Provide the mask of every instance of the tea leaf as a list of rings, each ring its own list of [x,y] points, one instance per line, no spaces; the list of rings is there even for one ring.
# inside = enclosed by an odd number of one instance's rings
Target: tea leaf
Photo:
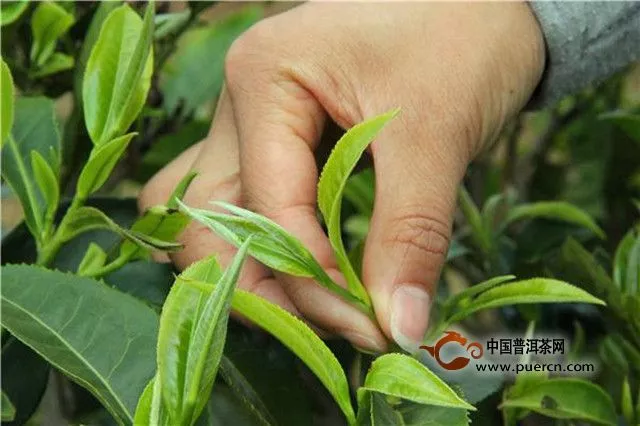
[[[134,421],[133,425],[169,425],[170,423],[168,416],[163,404],[160,385],[156,375],[155,377],[151,379],[141,394],[135,413]]]
[[[614,280],[623,293],[636,294],[640,289],[640,233],[639,228],[631,228],[624,237],[616,249],[613,265],[613,274]]]
[[[405,426],[458,426],[468,426],[470,423],[468,413],[465,409],[461,409],[445,407],[441,407],[418,404],[411,402],[404,402],[398,409],[403,418]]]
[[[471,235],[474,242],[481,251],[486,254],[490,251],[492,241],[488,229],[485,229],[483,220],[477,207],[470,195],[462,185],[459,190],[459,206],[467,222],[471,229]]]
[[[85,122],[91,138],[95,145],[99,146],[110,141],[126,131],[138,115],[144,104],[150,87],[153,64],[152,44],[154,5],[149,3],[143,20],[127,5],[121,6],[111,12],[102,25],[98,39],[93,48],[86,67],[83,83],[83,99]]]
[[[373,212],[375,187],[375,175],[373,169],[368,168],[349,177],[344,187],[344,198],[354,206],[360,215],[370,219]]]
[[[53,102],[43,97],[33,98],[16,98],[14,122],[11,135],[6,140],[2,150],[2,176],[19,198],[25,214],[25,219],[27,226],[38,242],[43,242],[47,204],[44,197],[37,185],[34,171],[31,164],[31,152],[36,151],[44,157],[51,156],[52,149],[56,158],[60,150],[60,144],[57,124],[54,117],[54,109]]]
[[[404,426],[405,424],[401,416],[387,401],[384,396],[375,392],[371,392],[369,397],[371,398],[370,414],[372,426]]]
[[[3,145],[10,133],[13,122],[14,114],[14,89],[12,76],[9,68],[5,62],[1,59],[0,80],[0,149]],[[2,5],[4,14],[4,8],[5,2]]]
[[[68,31],[74,21],[74,16],[68,13],[65,9],[53,2],[40,2],[36,8],[32,16],[31,23],[33,42],[30,53],[30,61],[38,67],[42,67],[49,58],[55,49],[57,40]]]
[[[44,197],[46,205],[43,227],[44,234],[48,235],[52,226],[58,206],[60,194],[58,179],[57,175],[49,164],[39,152],[35,150],[31,152],[31,164],[36,182],[41,193]]]
[[[626,376],[622,384],[621,399],[621,403],[622,413],[628,425],[632,425],[634,420],[634,415],[633,398],[631,394],[631,390],[629,380]]]
[[[226,241],[238,247],[250,236],[254,236],[249,250],[250,255],[271,268],[295,276],[313,278],[319,283],[352,304],[365,310],[367,309],[363,302],[333,281],[301,242],[276,223],[260,215],[227,203],[215,202],[214,204],[225,208],[236,215],[217,213],[205,210],[191,208],[180,202],[181,209],[192,218],[204,224]]]
[[[17,0],[19,1],[5,2],[0,3],[1,10],[0,17],[0,26],[8,25],[16,21],[25,11],[29,4],[29,0]]]
[[[180,12],[168,13],[157,15],[154,20],[154,24],[155,28],[154,33],[154,40],[161,40],[170,35],[175,33],[187,24],[191,15],[191,9],[186,9]]]
[[[569,378],[556,378],[538,382],[523,388],[516,392],[507,395],[501,407],[524,408],[556,419],[572,419],[588,421],[593,423],[613,426],[617,424],[617,418],[611,397],[598,386],[585,380]]]
[[[602,239],[606,238],[605,233],[588,214],[579,208],[567,202],[557,201],[546,201],[516,206],[511,209],[505,220],[505,226],[520,220],[539,218],[558,220],[587,228]]]
[[[621,110],[619,111],[615,111],[600,115],[599,119],[607,120],[612,122],[621,129],[628,134],[629,137],[637,142],[640,142],[640,114],[635,114]]]
[[[572,302],[605,305],[603,301],[579,288],[559,280],[543,278],[534,278],[526,280],[505,284],[495,287],[481,293],[466,305],[462,307],[450,317],[450,322],[457,322],[480,310],[515,304],[544,303],[565,303]]]
[[[74,64],[74,57],[58,52],[54,52],[49,58],[39,69],[31,74],[32,77],[37,78],[43,77],[63,71],[73,68]]]
[[[77,197],[84,199],[99,189],[106,182],[115,166],[126,149],[129,143],[136,133],[129,133],[129,134],[119,137],[94,148],[91,152],[90,156],[81,173],[77,185]]]
[[[344,413],[350,426],[355,423],[355,415],[350,400],[348,382],[340,364],[331,351],[313,331],[304,323],[283,309],[251,293],[236,289],[232,302],[232,308],[253,323],[270,333],[297,355],[314,373],[327,389]]]
[[[33,266],[19,265],[9,265],[2,268],[2,326],[23,342],[32,348],[50,363],[94,394],[120,424],[129,424],[133,423],[133,413],[139,396],[146,384],[153,375],[157,328],[157,316],[151,308],[136,299],[111,288],[98,281]]]
[[[78,267],[77,274],[83,276],[89,276],[96,270],[102,267],[105,263],[107,259],[107,254],[97,243],[91,242],[83,258]]]
[[[349,129],[334,147],[322,171],[318,184],[318,205],[328,229],[329,240],[334,251],[338,265],[346,280],[349,291],[364,302],[367,306],[371,305],[368,294],[355,271],[350,263],[342,241],[340,216],[342,204],[343,191],[350,174],[365,150],[389,121],[396,117],[400,110],[396,109],[358,124]]]
[[[467,410],[474,410],[476,409],[461,398],[444,382],[416,359],[402,354],[393,353],[381,356],[373,362],[365,379],[364,386],[358,389],[358,399],[361,400],[368,391],[378,392],[423,404],[444,407],[461,408]]]
[[[1,411],[1,418],[2,422],[8,422],[14,420],[16,412],[16,410],[14,406],[11,402],[6,394],[2,390],[1,395],[1,399],[0,403]]]

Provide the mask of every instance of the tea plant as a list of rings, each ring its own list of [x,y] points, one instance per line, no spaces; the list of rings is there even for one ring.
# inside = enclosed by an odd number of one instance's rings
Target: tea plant
[[[497,191],[479,209],[468,191],[460,188],[461,212],[425,341],[430,346],[451,328],[482,334],[482,315],[493,314],[494,324],[525,325],[529,336],[564,309],[575,323],[570,356],[596,355],[601,361],[601,373],[588,379],[533,373],[519,374],[513,382],[469,374],[462,379],[427,362],[424,351],[408,355],[391,344],[389,354],[365,354],[342,342],[324,342],[308,325],[282,308],[235,286],[247,255],[277,271],[313,280],[374,319],[373,307],[360,275],[362,250],[372,212],[374,180],[371,169],[354,174],[356,164],[376,135],[402,111],[393,110],[352,127],[340,138],[324,165],[318,185],[318,208],[346,286],[337,285],[297,238],[266,217],[213,199],[218,211],[190,207],[181,200],[196,174],[185,175],[166,202],[136,216],[133,201],[96,196],[117,179],[122,159],[141,148],[135,142],[174,130],[147,150],[141,168],[128,174],[143,179],[176,154],[173,142],[201,138],[198,121],[184,122],[198,114],[207,96],[215,96],[221,82],[224,51],[234,37],[259,17],[252,7],[207,27],[198,25],[199,4],[179,12],[155,14],[162,5],[147,4],[142,19],[134,5],[18,2],[2,4],[3,37],[15,41],[14,47],[2,46],[1,99],[2,177],[23,206],[24,222],[2,240],[2,421],[23,424],[49,414],[38,408],[47,387],[70,423],[181,425],[236,424],[462,425],[552,421],[556,424],[637,424],[640,420],[640,224],[635,223],[616,246],[586,210],[566,201],[517,202],[519,190]],[[212,254],[175,275],[170,265],[152,262],[151,253],[181,250],[177,237],[193,219],[239,249],[225,270]],[[602,125],[618,126],[632,138],[637,137],[637,115],[632,111],[598,116]],[[61,86],[74,91],[74,107],[61,127],[50,98]],[[213,89],[196,94],[189,90],[203,55],[210,55],[212,70],[207,75]],[[550,243],[524,254],[527,235],[550,235]],[[272,337],[228,321],[231,310]],[[602,249],[586,250],[598,241],[608,241],[612,259]],[[163,92],[162,107],[152,101],[154,91]],[[16,36],[28,29],[30,44]],[[463,286],[450,275],[463,274]],[[523,366],[534,361],[523,355]]]

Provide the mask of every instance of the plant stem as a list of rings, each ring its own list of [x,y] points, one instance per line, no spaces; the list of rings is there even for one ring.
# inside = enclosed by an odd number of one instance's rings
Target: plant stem
[[[45,242],[38,251],[38,254],[36,262],[37,265],[47,267],[51,264],[62,247],[67,241],[65,237],[66,231],[66,225],[67,219],[71,214],[85,203],[86,199],[76,196],[73,199],[58,227],[55,231],[52,237]]]

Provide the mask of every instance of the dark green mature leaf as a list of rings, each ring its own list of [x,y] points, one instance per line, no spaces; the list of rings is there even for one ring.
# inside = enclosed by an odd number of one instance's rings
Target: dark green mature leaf
[[[154,351],[158,326],[156,313],[140,301],[93,280],[33,266],[9,265],[2,268],[2,325],[59,369],[93,393],[121,424],[133,423],[133,413],[139,396],[154,371]]]
[[[605,233],[589,215],[581,209],[569,203],[560,201],[548,201],[519,205],[510,210],[505,221],[505,226],[520,220],[528,219],[541,218],[563,221],[569,223],[585,227],[602,239],[606,238]]]
[[[411,402],[405,402],[398,409],[402,415],[404,421],[404,425],[409,426],[468,426],[470,423],[468,413],[465,409],[460,409],[445,407],[441,407],[418,404]]]
[[[127,5],[121,6],[111,12],[102,25],[98,39],[93,48],[86,67],[83,83],[83,101],[86,125],[94,144],[99,146],[110,141],[126,131],[138,115],[144,104],[150,86],[153,67],[153,59],[152,44],[154,5],[147,6],[144,21]]]
[[[2,422],[11,421],[15,419],[16,410],[14,406],[6,394],[2,390],[1,395],[0,405],[1,409],[1,418]]]
[[[367,392],[372,391],[427,405],[456,408],[468,410],[475,410],[475,408],[462,399],[449,386],[417,360],[405,355],[393,353],[381,356],[373,362],[365,379],[364,386],[358,389],[358,399],[361,400]]]
[[[399,113],[399,108],[365,121],[356,125],[347,131],[343,137],[336,143],[323,169],[318,182],[317,195],[318,207],[323,217],[328,229],[329,240],[334,251],[338,265],[346,280],[349,291],[364,302],[368,306],[372,305],[367,292],[350,262],[342,241],[340,216],[342,205],[342,199],[344,188],[349,177],[365,150],[383,128]]]
[[[613,277],[615,282],[623,293],[633,294],[637,294],[640,290],[640,228],[636,227],[629,230],[618,246],[615,253],[613,268]]]
[[[236,215],[216,213],[211,211],[191,208],[180,202],[181,209],[192,218],[206,225],[222,238],[238,248],[249,236],[253,237],[252,244],[249,249],[250,255],[271,268],[291,275],[303,277],[311,277],[325,287],[351,303],[366,310],[364,302],[359,299],[333,281],[301,242],[276,223],[262,216],[227,203],[213,203],[230,211]]]
[[[4,330],[5,338],[2,346],[1,363],[2,390],[9,397],[16,409],[14,422],[2,423],[6,426],[17,426],[25,424],[33,415],[40,403],[46,389],[51,368],[47,362],[25,345],[13,336],[6,336],[6,330]]]
[[[224,345],[231,298],[251,241],[250,237],[240,248],[231,264],[210,291],[198,281],[192,281],[183,277],[177,280],[165,302],[160,320],[160,330],[158,342],[158,379],[162,392],[162,399],[172,421],[176,424],[194,424],[207,402],[216,376]],[[212,265],[213,270],[217,269],[218,265]]]
[[[97,146],[93,149],[87,162],[83,168],[77,183],[77,197],[84,199],[98,190],[104,184],[111,174],[113,169],[126,149],[129,143],[136,133],[130,133],[114,139]]]
[[[600,118],[614,123],[625,132],[634,140],[640,143],[640,114],[636,113],[636,114],[625,111],[615,111],[601,115]]]
[[[58,52],[54,52],[48,59],[39,69],[32,74],[32,77],[39,78],[47,76],[63,71],[73,68],[74,64],[74,57]]]
[[[112,272],[104,277],[105,282],[121,291],[129,294],[146,302],[155,308],[159,310],[168,294],[175,277],[172,265],[168,263],[159,263],[148,261],[132,261]]]
[[[35,176],[31,163],[31,152],[35,151],[45,158],[51,158],[50,164],[54,170],[58,169],[60,143],[57,124],[54,117],[54,109],[53,102],[45,98],[23,98],[16,99],[15,110],[15,116],[12,131],[12,135],[7,138],[2,150],[2,176],[11,187],[20,200],[24,210],[26,224],[37,241],[41,242],[45,228],[46,202],[44,196],[37,187]]]
[[[354,206],[360,215],[370,218],[373,212],[374,202],[375,180],[375,175],[373,169],[368,168],[349,177],[344,188],[344,198]]]
[[[508,393],[501,407],[521,408],[531,410],[553,418],[585,420],[593,423],[613,426],[617,424],[617,418],[611,397],[600,387],[585,380],[569,378],[556,378],[538,382],[520,389],[516,392]]]
[[[73,15],[67,12],[65,9],[53,2],[41,2],[36,8],[32,16],[31,23],[33,42],[30,53],[30,61],[38,67],[42,67],[50,57],[54,50],[58,39],[70,28],[74,21]]]
[[[215,99],[221,89],[224,77],[224,61],[227,50],[233,41],[243,32],[260,19],[261,15],[261,8],[255,7],[247,7],[203,28],[192,29],[185,33],[179,40],[176,52],[170,57],[160,72],[159,84],[163,94],[165,110],[170,114],[174,114],[179,106],[183,115],[188,115],[205,102]],[[194,90],[194,82],[197,82],[197,90]],[[208,64],[204,68],[201,64]]]
[[[10,133],[13,122],[14,114],[14,91],[12,75],[9,68],[5,62],[1,59],[0,80],[0,149],[3,145]],[[4,14],[4,8],[5,2],[2,5]]]
[[[17,0],[19,1],[6,2],[2,2],[0,6],[1,7],[0,18],[0,26],[8,25],[12,23],[18,19],[25,11],[29,4],[29,0]]]

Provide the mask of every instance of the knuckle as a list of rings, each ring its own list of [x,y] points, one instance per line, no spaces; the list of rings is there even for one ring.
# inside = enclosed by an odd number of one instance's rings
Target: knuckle
[[[170,185],[167,185],[161,175],[156,175],[143,187],[138,196],[137,201],[138,208],[141,212],[152,206],[164,203],[170,196],[172,192]]]
[[[416,251],[429,257],[444,258],[446,254],[449,242],[450,227],[447,221],[442,219],[437,216],[429,214],[421,209],[411,209],[398,215],[387,225],[382,242],[384,247],[406,253],[410,251]]]
[[[254,25],[233,41],[226,54],[224,64],[224,72],[227,83],[231,86],[233,86],[240,82],[247,71],[255,71],[256,62],[265,55],[265,50],[270,46],[278,45],[271,42],[274,33],[268,20],[263,20]]]

